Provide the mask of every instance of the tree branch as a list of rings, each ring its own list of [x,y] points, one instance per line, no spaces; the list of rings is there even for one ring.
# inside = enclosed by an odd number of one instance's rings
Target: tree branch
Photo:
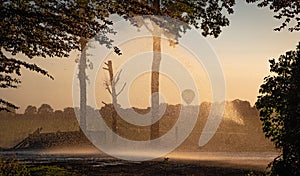
[[[120,94],[124,89],[126,85],[126,83],[125,83],[119,92],[119,94],[118,92],[116,96],[119,96]]]

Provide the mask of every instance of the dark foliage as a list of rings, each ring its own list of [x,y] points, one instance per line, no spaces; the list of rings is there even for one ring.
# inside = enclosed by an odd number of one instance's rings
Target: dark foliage
[[[166,18],[179,20],[187,24],[201,29],[204,36],[213,35],[211,36],[218,37],[221,32],[221,27],[229,26],[229,20],[225,14],[226,10],[229,14],[233,13],[233,7],[235,3],[235,0],[193,0],[189,1],[185,0],[180,0],[176,1],[170,0],[144,0],[139,2],[135,0],[118,0],[115,6],[119,9],[115,12],[126,18],[133,17],[137,15],[152,15],[163,16]],[[175,35],[178,37],[180,32],[184,32],[191,27],[187,26],[172,26],[175,25],[169,22],[171,21],[161,21],[154,18],[151,18],[152,21],[156,22],[156,24],[164,28],[169,32],[176,32]],[[142,24],[135,23],[133,24],[139,27],[144,24]],[[161,8],[157,8],[158,5]]]
[[[300,100],[300,42],[296,50],[297,51],[290,51],[280,57],[278,61],[270,60],[270,70],[272,74],[264,79],[264,83],[259,90],[260,94],[256,103],[256,107],[260,110],[261,121],[263,122],[263,130],[266,136],[272,140],[276,146],[278,148],[282,149],[282,154],[272,162],[270,166],[272,166],[271,175],[300,175]]]
[[[285,28],[290,24],[292,23],[291,27],[289,27],[289,29],[291,32],[295,30],[295,31],[299,31],[300,29],[300,16],[299,18],[300,12],[300,1],[298,0],[245,0],[250,3],[257,2],[259,7],[268,7],[277,14],[273,16],[277,19],[282,19],[283,21],[281,25],[277,28],[274,30],[279,31]]]
[[[0,24],[1,28],[0,33],[0,88],[16,88],[22,82],[19,78],[21,75],[21,67],[47,76],[52,79],[54,78],[45,70],[36,65],[15,58],[16,54],[21,53],[29,58],[38,57],[66,57],[71,50],[80,48],[79,37],[90,38],[98,34],[104,34],[100,42],[106,46],[111,47],[111,40],[108,39],[105,34],[113,32],[109,26],[113,23],[105,19],[109,13],[108,2],[98,1],[69,1],[49,0],[45,1],[39,0],[27,0],[11,1],[1,1],[0,15]],[[6,100],[0,99],[0,110],[7,110],[10,108],[18,108]],[[79,12],[82,8],[86,9],[84,13]]]

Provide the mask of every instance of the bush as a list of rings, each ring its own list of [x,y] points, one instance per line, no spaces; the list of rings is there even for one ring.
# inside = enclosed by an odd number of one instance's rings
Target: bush
[[[3,160],[1,156],[0,157],[0,176],[30,176],[30,172],[26,165],[22,164],[21,164],[15,160],[14,159],[10,160]]]

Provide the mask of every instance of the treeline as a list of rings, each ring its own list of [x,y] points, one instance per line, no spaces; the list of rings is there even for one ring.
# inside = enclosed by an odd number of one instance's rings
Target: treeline
[[[50,105],[46,104],[42,104],[38,109],[37,107],[30,105],[28,105],[23,114],[16,113],[16,111],[12,109],[10,110],[11,112],[4,111],[0,111],[0,117],[25,117],[23,118],[30,117],[53,117],[70,118],[75,117],[75,112],[74,108],[71,107],[67,107],[62,110],[54,110]]]
[[[184,118],[189,118],[192,113],[199,109],[198,120],[190,135],[179,149],[195,151],[201,150],[202,151],[268,151],[272,150],[273,146],[268,140],[266,140],[262,131],[257,109],[251,106],[249,102],[237,100],[225,103],[225,109],[222,121],[215,135],[207,145],[199,148],[198,141],[203,128],[206,123],[210,111],[211,103],[205,102],[198,106],[194,106],[189,109],[192,111],[187,113]],[[38,108],[32,106],[28,106],[23,114],[1,112],[0,125],[0,147],[10,147],[15,145],[37,129],[42,127],[42,133],[79,131],[79,124],[76,118],[75,112],[79,108],[65,108],[62,110],[54,110],[48,105],[43,105]],[[150,132],[150,126],[138,126],[130,123],[123,119],[124,118],[117,114],[116,117],[115,129],[117,134],[127,139],[139,141],[149,140]],[[107,125],[112,129],[114,124],[112,118],[115,111],[112,104],[108,104],[100,109],[95,109],[91,107],[87,107],[87,130],[98,132],[103,130],[103,126],[92,118],[95,113],[100,113]],[[181,105],[167,105],[166,110],[160,120],[160,128],[159,130],[160,136],[168,133],[177,121],[181,110]],[[137,113],[144,114],[149,112],[150,108],[143,109],[133,108]],[[122,114],[127,114],[129,109],[121,108]],[[174,133],[174,141],[178,135]],[[105,138],[109,141],[109,135]],[[178,129],[179,132],[185,129]]]
[[[67,118],[71,119],[76,118],[76,113],[74,112],[79,112],[79,108],[77,107],[67,107],[62,110],[56,110],[51,107],[51,105],[47,104],[42,104],[41,106],[37,108],[36,106],[28,105],[24,112],[25,113],[18,113],[13,109],[9,109],[9,111],[0,111],[0,118],[10,117],[29,118],[46,118],[50,117],[57,118]],[[115,111],[113,105],[111,104],[106,104],[105,106],[99,109],[96,109],[90,106],[87,106],[86,110],[88,114],[92,114],[99,111],[103,118],[111,117],[112,113]],[[177,117],[179,115],[175,115],[180,112],[181,105],[168,105],[167,103],[166,108],[167,106],[166,111],[170,114]],[[149,112],[150,111],[150,107],[146,108],[137,108],[133,107],[133,110],[140,114],[144,114]],[[129,109],[125,108],[121,108],[121,111],[126,111]]]

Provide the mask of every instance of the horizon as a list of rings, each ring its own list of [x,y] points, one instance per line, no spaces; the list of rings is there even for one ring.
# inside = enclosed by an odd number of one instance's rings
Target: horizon
[[[171,104],[164,102],[165,103],[160,103],[159,106],[165,104],[169,106],[187,106],[191,107],[200,106],[206,103],[211,104],[214,102],[204,101],[203,101],[198,104],[193,105],[175,104]],[[35,106],[37,109],[42,106],[41,105],[45,104],[50,106],[53,110],[53,112],[58,111],[64,111],[64,109],[68,108],[79,109],[79,107],[68,106],[64,107],[61,109],[56,109],[52,107],[52,105],[47,103],[43,103],[38,106]],[[225,104],[226,106],[226,103],[232,103],[238,101],[242,102],[249,103],[250,107],[251,108],[255,108],[255,105],[251,105],[250,101],[238,99],[233,99],[235,100],[225,100]],[[146,107],[123,107],[121,106],[119,107],[125,110],[126,109],[134,108],[132,109],[146,110],[151,108],[150,106]],[[25,108],[24,111],[20,112],[18,109],[16,112],[12,112],[13,113],[20,114],[24,114],[27,107],[29,106],[33,106],[33,105],[28,104]],[[104,105],[100,107],[96,108],[89,105],[87,105],[87,108],[93,108],[95,110],[99,110],[104,107],[107,106],[105,105]],[[220,104],[224,101],[220,102],[215,102],[213,103]],[[112,103],[107,103],[107,105],[113,105],[112,104]],[[10,113],[10,112],[6,112],[8,113]],[[3,111],[5,112],[7,111]]]

